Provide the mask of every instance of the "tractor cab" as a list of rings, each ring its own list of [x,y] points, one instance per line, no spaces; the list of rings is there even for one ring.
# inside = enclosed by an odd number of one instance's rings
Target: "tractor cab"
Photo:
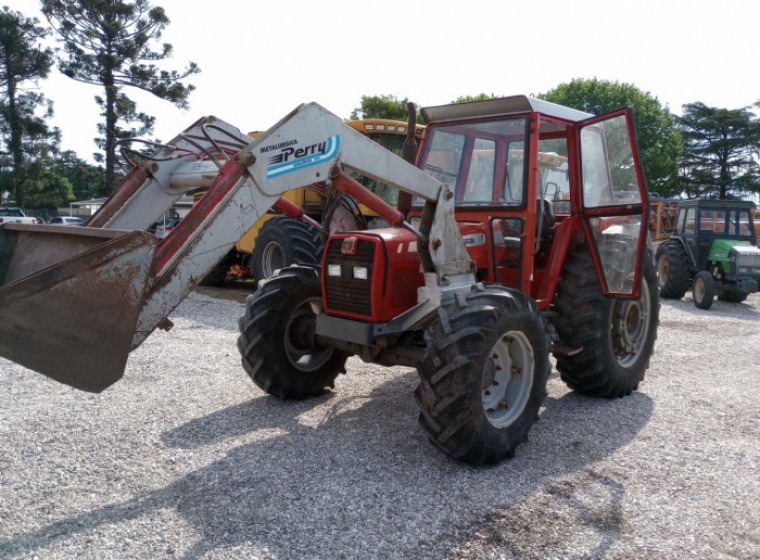
[[[674,235],[681,238],[688,254],[696,269],[700,270],[705,269],[708,259],[724,259],[733,245],[756,245],[757,240],[753,222],[753,213],[754,203],[747,201],[737,201],[702,199],[697,199],[679,202]]]
[[[637,278],[646,230],[641,217],[647,198],[642,177],[638,173],[629,112],[623,110],[600,117],[525,96],[422,109],[428,128],[419,156],[418,166],[454,190],[458,223],[482,224],[482,235],[467,238],[471,254],[483,254],[484,260],[477,260],[477,278],[487,283],[499,283],[515,288],[537,299],[541,307],[547,307],[553,298],[558,274],[557,264],[563,261],[572,236],[582,228],[591,245],[600,281],[605,293],[631,297],[638,294]]]

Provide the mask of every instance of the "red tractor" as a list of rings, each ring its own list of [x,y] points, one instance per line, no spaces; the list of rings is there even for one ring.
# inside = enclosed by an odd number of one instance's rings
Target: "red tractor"
[[[659,306],[657,284],[646,237],[646,199],[627,110],[599,118],[524,96],[475,103],[429,108],[422,111],[428,126],[418,157],[418,166],[446,185],[467,254],[458,256],[466,265],[440,272],[428,259],[455,227],[449,220],[437,231],[425,225],[434,209],[418,200],[408,216],[411,226],[331,234],[320,268],[286,267],[248,298],[238,344],[246,371],[264,391],[283,398],[304,398],[332,386],[350,354],[369,362],[417,367],[421,378],[416,393],[421,423],[434,444],[448,454],[471,462],[493,461],[514,452],[537,416],[550,370],[548,356],[550,347],[563,380],[576,391],[600,397],[621,397],[635,389],[645,374],[656,336]],[[425,278],[428,273],[437,287],[439,274],[452,289],[428,293]],[[465,293],[456,291],[464,274],[473,274],[476,282]]]
[[[256,140],[215,119],[203,119],[137,166],[103,208],[77,233],[56,231],[54,243],[44,225],[0,227],[0,354],[77,388],[99,391],[121,378],[128,356],[156,327],[171,328],[167,315],[214,265],[225,256],[241,235],[270,207],[297,218],[303,212],[277,197],[292,188],[316,184],[329,196],[344,200],[346,196],[380,214],[388,227],[327,233],[321,266],[295,265],[281,269],[247,299],[238,342],[245,370],[264,391],[281,398],[301,399],[333,386],[348,358],[354,354],[366,362],[417,367],[420,379],[416,394],[421,424],[433,444],[447,455],[470,463],[491,463],[512,455],[525,440],[542,403],[550,370],[550,353],[562,378],[574,391],[609,399],[630,394],[642,381],[656,340],[659,298],[647,228],[648,203],[629,110],[623,109],[600,117],[523,96],[422,109],[427,125],[415,168],[348,127],[315,103],[302,106]],[[168,204],[192,188],[210,186],[206,195],[162,242],[142,232]],[[352,178],[349,170],[397,187],[412,197],[410,207],[399,210],[384,202]],[[76,316],[77,328],[50,320],[51,315]],[[42,321],[27,312],[41,308],[49,320]],[[69,251],[60,235],[72,239]]]

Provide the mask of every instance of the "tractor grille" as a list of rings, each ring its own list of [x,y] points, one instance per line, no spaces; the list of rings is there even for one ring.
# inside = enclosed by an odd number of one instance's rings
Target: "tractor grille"
[[[332,239],[328,247],[325,262],[325,296],[327,306],[330,310],[372,317],[371,289],[372,285],[372,268],[376,244],[366,240],[359,240],[356,255],[345,255],[341,253],[342,239]],[[368,271],[368,278],[364,280],[353,278],[353,270],[355,266],[367,267]],[[338,264],[341,268],[341,276],[330,276],[327,272],[327,267],[331,264]]]
[[[740,254],[737,256],[736,263],[737,267],[746,268],[751,268],[760,269],[760,254]]]

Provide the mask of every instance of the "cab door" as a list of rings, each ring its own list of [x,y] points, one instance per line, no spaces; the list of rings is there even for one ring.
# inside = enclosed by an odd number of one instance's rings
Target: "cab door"
[[[642,261],[646,248],[648,220],[648,198],[638,151],[631,111],[626,108],[580,122],[574,126],[580,178],[577,184],[580,191],[581,209],[586,236],[589,241],[600,284],[605,295],[629,298],[639,298]]]

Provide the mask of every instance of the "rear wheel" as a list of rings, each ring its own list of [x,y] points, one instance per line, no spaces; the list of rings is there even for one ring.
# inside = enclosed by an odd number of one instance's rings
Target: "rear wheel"
[[[305,222],[284,216],[277,216],[265,222],[255,240],[252,257],[253,277],[258,281],[264,280],[272,276],[276,270],[283,268],[292,264],[317,265],[321,264],[323,245],[321,234],[317,228]]]
[[[281,398],[301,399],[311,395],[317,395],[326,387],[333,387],[337,374],[345,372],[346,354],[329,346],[322,346],[316,340],[315,333],[316,315],[322,311],[321,289],[318,271],[313,267],[291,266],[280,270],[277,274],[258,287],[256,292],[247,298],[245,315],[239,320],[240,335],[238,339],[238,348],[241,354],[243,367],[256,384],[268,393]]]
[[[715,283],[711,274],[707,271],[700,271],[695,276],[692,289],[694,303],[697,308],[708,310],[712,305],[715,294]]]
[[[688,289],[690,280],[689,263],[689,259],[685,249],[680,242],[668,240],[662,243],[658,248],[656,254],[658,284],[661,298],[678,299],[682,298]]]
[[[637,388],[647,369],[657,335],[660,305],[657,288],[657,278],[650,254],[644,255],[640,298],[636,300],[606,297],[602,295],[591,255],[588,248],[568,256],[558,287],[555,305],[558,314],[553,323],[563,346],[582,348],[574,355],[556,354],[557,367],[563,381],[573,390],[592,396],[614,398],[627,395]]]
[[[539,409],[546,393],[545,387],[550,370],[545,324],[534,302],[519,292],[500,288],[486,288],[473,291],[466,300],[440,312],[440,321],[426,332],[427,350],[418,368],[420,379],[415,395],[420,411],[419,420],[433,445],[449,456],[472,464],[493,463],[513,455],[518,445],[527,440],[528,432],[537,419]]]

